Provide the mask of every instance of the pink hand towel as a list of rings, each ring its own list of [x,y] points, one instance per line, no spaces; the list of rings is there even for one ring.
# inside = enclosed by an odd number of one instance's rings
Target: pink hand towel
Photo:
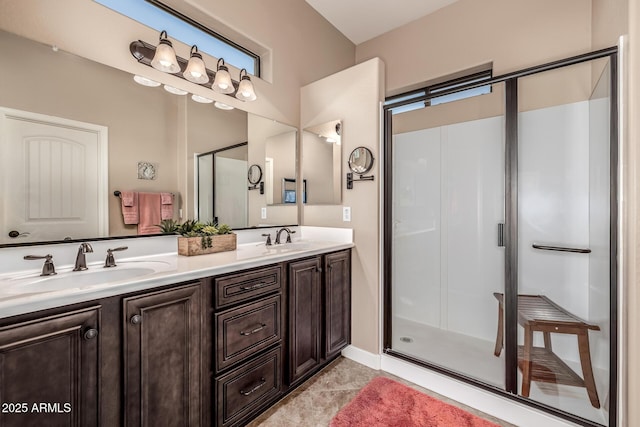
[[[131,191],[122,191],[120,195],[121,199],[121,208],[123,216],[124,224],[138,224],[139,220],[138,203],[138,193]]]
[[[139,216],[138,231],[138,235],[153,234],[162,233],[158,225],[161,221],[161,198],[160,193],[150,193],[140,192],[138,194]]]
[[[160,192],[161,198],[161,219],[164,220],[173,219],[173,215],[174,211],[173,206],[173,193]]]

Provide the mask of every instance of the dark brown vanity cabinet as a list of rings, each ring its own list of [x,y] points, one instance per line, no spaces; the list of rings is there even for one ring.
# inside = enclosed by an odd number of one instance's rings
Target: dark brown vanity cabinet
[[[99,426],[99,358],[100,306],[93,306],[88,308],[0,327],[0,426],[6,427],[45,426]]]
[[[201,354],[201,287],[199,282],[192,284],[122,299],[123,303],[124,403],[124,420],[126,426],[201,426],[201,391],[200,380],[202,371]]]
[[[214,313],[212,317],[215,346],[212,350],[212,363],[214,374],[212,385],[214,398],[213,413],[214,426],[233,426],[242,425],[281,396],[283,391],[283,367],[282,344],[284,334],[282,282],[282,264],[270,266],[217,277],[211,280],[214,296],[212,305]]]
[[[351,331],[351,251],[347,250],[328,254],[324,256],[324,327],[323,358],[329,359],[335,356],[350,343]]]
[[[288,351],[288,384],[295,385],[336,356],[350,341],[351,303],[351,281],[350,250],[346,250],[288,263],[288,310],[289,314]]]

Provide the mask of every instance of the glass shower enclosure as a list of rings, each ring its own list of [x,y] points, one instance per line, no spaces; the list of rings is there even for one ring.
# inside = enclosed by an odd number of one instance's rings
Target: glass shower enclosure
[[[500,394],[507,393],[528,404],[585,425],[615,425],[616,327],[616,232],[617,210],[616,50],[609,49],[493,78],[489,82],[452,87],[451,94],[469,89],[490,88],[481,95],[435,104],[429,91],[388,100],[385,109],[385,352]]]

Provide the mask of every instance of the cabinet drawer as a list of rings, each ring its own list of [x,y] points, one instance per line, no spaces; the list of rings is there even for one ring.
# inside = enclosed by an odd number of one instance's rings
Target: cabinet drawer
[[[280,265],[274,266],[252,271],[215,278],[214,281],[215,294],[214,307],[218,309],[243,300],[259,296],[274,291],[280,290],[281,286],[281,276],[282,270]]]
[[[279,294],[259,301],[219,313],[214,316],[216,339],[216,371],[219,371],[281,340],[281,298]]]
[[[270,402],[281,393],[282,385],[282,357],[281,348],[278,347],[253,361],[243,365],[215,380],[216,410],[216,426],[226,426],[238,423],[249,415],[262,408],[264,404]]]

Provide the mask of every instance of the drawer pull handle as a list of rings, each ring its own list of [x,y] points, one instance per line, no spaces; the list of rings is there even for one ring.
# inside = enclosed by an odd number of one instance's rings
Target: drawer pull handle
[[[240,390],[240,394],[245,395],[243,396],[248,396],[256,391],[262,387],[266,384],[266,379],[263,377],[262,376],[259,383],[248,391],[242,390]]]
[[[241,286],[240,289],[245,291],[252,290],[266,286],[267,286],[267,283],[260,283],[249,286]]]
[[[250,331],[241,331],[240,334],[244,336],[248,336],[258,332],[266,327],[266,324],[262,323],[261,325],[256,328]]]

